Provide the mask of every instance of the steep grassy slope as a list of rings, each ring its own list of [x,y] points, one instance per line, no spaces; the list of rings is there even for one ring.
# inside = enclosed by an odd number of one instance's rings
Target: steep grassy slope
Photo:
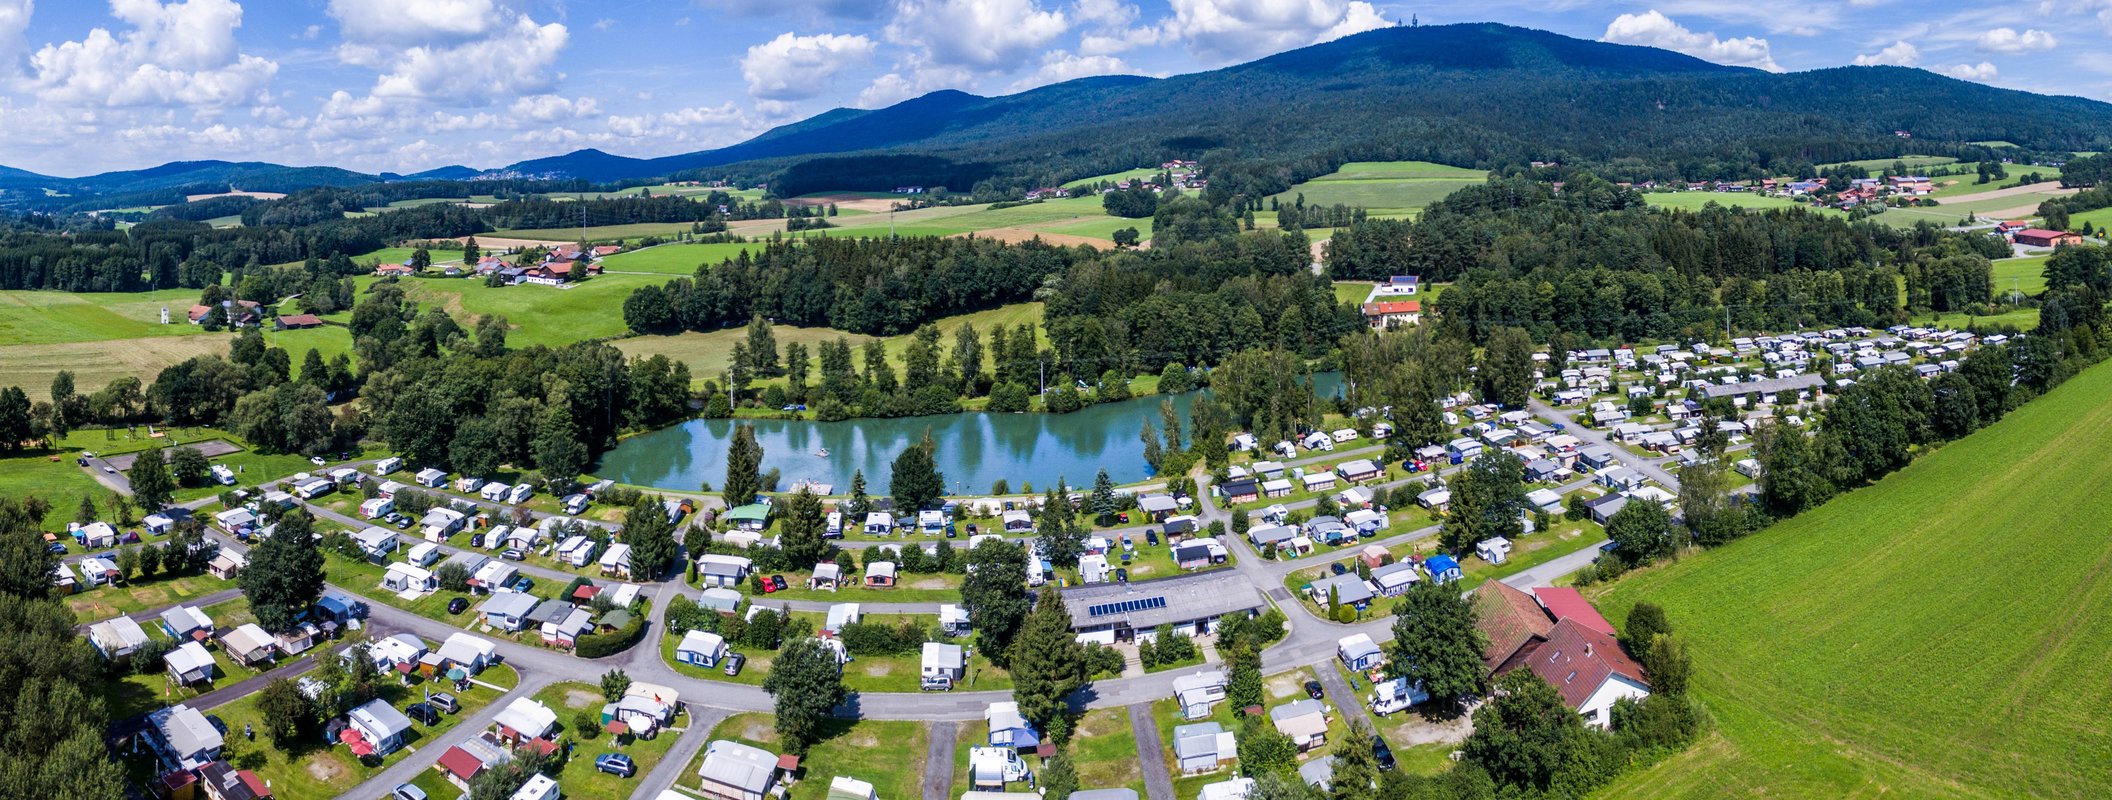
[[[1694,688],[1719,727],[1692,750],[1615,785],[1608,795],[1624,797],[1998,797],[2103,797],[2112,786],[2112,731],[2102,722],[2112,691],[2102,669],[2112,650],[2112,545],[2104,521],[2112,518],[2111,467],[2103,455],[2112,442],[2112,367],[2099,366],[1992,427],[1934,453],[1881,482],[1731,546],[1625,579],[1604,594],[1603,604],[1616,620],[1637,600],[1661,603],[1690,645],[1696,667]]]

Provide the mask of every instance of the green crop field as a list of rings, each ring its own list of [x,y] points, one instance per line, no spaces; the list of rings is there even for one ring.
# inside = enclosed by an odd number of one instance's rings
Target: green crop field
[[[1831,168],[1849,165],[1859,166],[1873,173],[1879,172],[1890,167],[1896,163],[1904,164],[1910,170],[1921,167],[1932,166],[1955,163],[1959,160],[1953,157],[1938,156],[1909,155],[1892,158],[1869,159],[1820,165],[1821,169]]]
[[[1070,188],[1106,182],[1110,183],[1143,178],[1152,178],[1162,171],[1157,167],[1141,167],[1124,171],[1094,176],[1073,181],[1063,184],[1064,188]]]
[[[1693,690],[1716,727],[1691,749],[1616,783],[1608,797],[2099,797],[2112,782],[2112,731],[2102,723],[2112,688],[2100,675],[2112,648],[2112,542],[2102,523],[2112,514],[2111,469],[2101,455],[2112,443],[2112,367],[2101,364],[1987,429],[1940,449],[1878,483],[1726,547],[1626,577],[1603,593],[1602,608],[1616,621],[1638,600],[1659,603],[1689,646],[1695,667]]]
[[[2112,229],[2112,208],[2104,208],[2071,215],[2069,229],[2079,231],[2086,222],[2091,224],[2098,236],[2102,237],[2108,235],[2108,229]]]
[[[727,369],[733,345],[745,340],[745,328],[731,328],[708,332],[687,332],[670,336],[639,336],[613,341],[614,345],[631,357],[662,354],[688,365],[693,378],[699,381],[718,376]],[[942,347],[950,351],[953,333],[961,324],[971,324],[986,337],[991,328],[1001,325],[1010,330],[1021,324],[1033,324],[1039,333],[1042,303],[1029,302],[940,319],[935,323],[940,330]],[[799,342],[806,346],[813,362],[810,368],[818,373],[818,345],[842,337],[848,339],[855,348],[871,337],[828,328],[802,328],[780,325],[774,327],[774,334],[781,352],[788,343]],[[883,337],[889,358],[900,360],[910,341],[910,335]]]
[[[637,239],[649,236],[670,236],[691,231],[691,223],[630,223],[628,224],[592,226],[586,227],[584,238],[592,241],[625,240]],[[560,228],[511,230],[495,232],[487,235],[494,237],[573,242],[583,237],[579,227],[558,227]]]
[[[1675,192],[1651,192],[1643,195],[1647,204],[1655,207],[1697,211],[1712,203],[1720,206],[1756,209],[1789,208],[1809,208],[1809,204],[1797,199],[1760,194],[1693,191]],[[1837,210],[1817,209],[1818,213],[1841,214]]]
[[[699,264],[716,264],[743,251],[759,251],[764,248],[764,243],[712,243],[708,244],[668,244],[613,255],[602,260],[603,270],[620,273],[635,272],[664,274],[672,276],[692,276]]]
[[[1418,161],[1397,161],[1393,162],[1349,162],[1342,165],[1334,172],[1314,179],[1314,182],[1345,180],[1409,179],[1443,179],[1479,182],[1485,179],[1486,171]]]
[[[1993,262],[1992,281],[1996,295],[2004,299],[2011,291],[2019,291],[2026,295],[2035,295],[2045,290],[2046,284],[2043,272],[2047,256],[2002,259]]]
[[[1307,205],[1331,206],[1338,204],[1365,208],[1377,212],[1403,212],[1419,209],[1461,188],[1481,183],[1486,178],[1483,172],[1423,162],[1350,162],[1337,171],[1297,185],[1271,198],[1282,204],[1290,204],[1302,195]]]
[[[628,332],[621,314],[622,302],[639,286],[665,282],[665,276],[651,275],[606,274],[562,288],[529,284],[492,288],[473,278],[416,278],[401,280],[407,299],[419,302],[422,307],[441,307],[467,327],[479,316],[504,315],[512,327],[507,340],[512,347],[539,344],[556,346],[586,339],[618,335]],[[365,277],[357,279],[363,292],[376,279]],[[293,352],[297,363],[305,348]]]

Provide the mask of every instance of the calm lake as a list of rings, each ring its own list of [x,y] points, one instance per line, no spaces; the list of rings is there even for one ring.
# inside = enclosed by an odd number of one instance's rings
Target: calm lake
[[[889,465],[900,452],[930,432],[937,445],[937,461],[951,494],[984,494],[996,480],[1006,479],[1017,492],[1027,482],[1042,490],[1061,478],[1076,486],[1088,486],[1103,467],[1117,484],[1148,479],[1153,473],[1143,459],[1139,430],[1145,420],[1159,426],[1161,395],[1151,395],[1060,415],[1036,413],[1000,414],[972,413],[893,419],[856,419],[834,422],[795,420],[749,420],[764,451],[763,470],[781,469],[783,489],[803,479],[831,485],[836,493],[847,493],[854,470],[864,470],[869,494],[887,493]],[[630,438],[604,456],[595,476],[631,484],[694,492],[704,481],[718,487],[724,481],[726,448],[733,435],[735,420],[699,420]],[[1323,395],[1339,391],[1339,373],[1315,376]],[[1172,396],[1184,422],[1196,392]]]

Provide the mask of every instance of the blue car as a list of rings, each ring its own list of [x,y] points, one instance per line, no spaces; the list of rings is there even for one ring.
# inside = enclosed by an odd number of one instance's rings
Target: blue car
[[[526,576],[521,576],[509,587],[514,591],[522,593],[528,593],[532,588],[534,584],[533,580]]]
[[[605,753],[595,758],[595,768],[602,772],[627,778],[635,775],[635,766],[629,756],[619,753]]]
[[[68,552],[68,548],[63,543],[57,542],[53,542],[48,545],[48,551],[53,554],[64,554]]]

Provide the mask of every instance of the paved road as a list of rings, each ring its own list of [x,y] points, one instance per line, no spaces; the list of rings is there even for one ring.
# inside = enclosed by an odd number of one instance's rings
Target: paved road
[[[960,724],[953,722],[940,722],[930,725],[927,752],[925,756],[922,780],[922,795],[925,800],[951,800],[952,766]]]
[[[688,766],[707,743],[712,730],[731,715],[730,711],[691,703],[687,704],[689,720],[682,736],[651,772],[641,778],[638,786],[631,796],[632,800],[654,800],[661,792],[671,789],[685,773]]]
[[[1376,724],[1362,701],[1343,678],[1340,671],[1328,665],[1318,665],[1314,670],[1318,680],[1323,686],[1327,696],[1348,720],[1361,722],[1367,729],[1376,732]]]
[[[435,738],[422,742],[416,749],[372,777],[347,791],[340,797],[361,798],[377,798],[385,795],[396,786],[413,781],[421,774],[434,766],[438,758],[452,746],[475,737],[489,729],[498,713],[518,698],[531,696],[554,680],[551,676],[539,675],[515,665],[521,679],[516,687],[459,722],[455,727]]]
[[[1680,484],[1677,478],[1653,461],[1637,456],[1607,439],[1603,434],[1577,423],[1569,412],[1550,406],[1536,397],[1528,400],[1528,407],[1538,416],[1564,425],[1564,432],[1575,436],[1589,445],[1604,446],[1614,453],[1616,459],[1637,470],[1675,494],[1679,491]]]
[[[1133,737],[1136,744],[1138,762],[1145,780],[1148,800],[1176,800],[1175,791],[1170,775],[1165,765],[1163,732],[1159,731],[1149,702],[1140,702],[1128,707]]]

